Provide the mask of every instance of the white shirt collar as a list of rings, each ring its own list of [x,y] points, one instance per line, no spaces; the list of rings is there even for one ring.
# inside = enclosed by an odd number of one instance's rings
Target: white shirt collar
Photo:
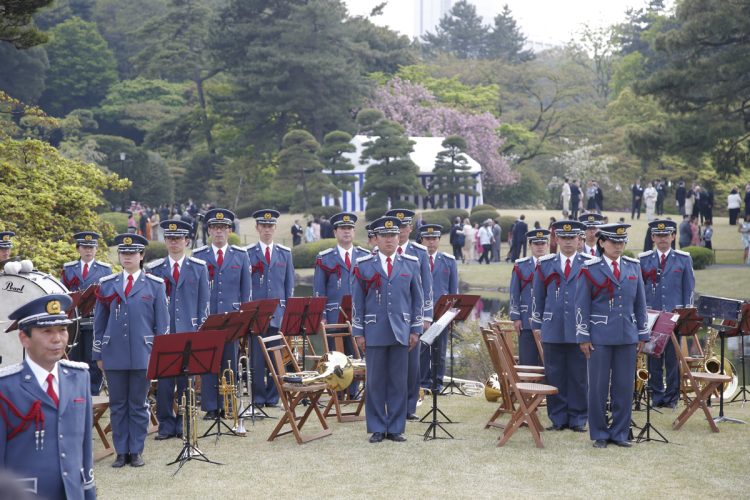
[[[222,251],[223,256],[226,256],[228,247],[230,245],[226,244],[222,247],[218,247],[212,244],[212,248],[214,255],[215,259],[218,258],[218,250],[221,249]]]
[[[662,253],[661,251],[657,249],[657,254],[660,262],[663,254],[666,257],[668,257],[671,251],[671,248],[666,251],[667,252]]]
[[[53,369],[49,372],[45,369],[36,363],[29,357],[27,356],[25,360],[43,391],[47,392],[47,378],[49,373],[52,373],[54,378],[53,386],[55,393],[59,395],[59,388],[58,363],[55,363]]]
[[[173,269],[175,263],[179,264],[178,265],[178,268],[181,269],[183,265],[185,259],[185,255],[183,253],[183,256],[177,261],[173,260],[171,256],[168,256],[169,262],[169,266],[170,270]]]
[[[141,269],[132,274],[134,284],[139,278],[141,273]],[[127,287],[127,278],[129,274],[128,272],[123,270],[123,274],[124,286],[123,288]]]
[[[561,269],[564,271],[565,267],[566,260],[570,258],[571,268],[572,266],[575,258],[578,252],[574,252],[570,257],[566,257],[563,253],[559,253]]]
[[[387,263],[386,261],[387,257],[384,253],[378,252],[378,256],[379,256],[382,268],[386,273],[387,276]],[[398,254],[394,252],[394,254],[390,256],[392,265],[395,265],[395,261]]]
[[[272,243],[267,245],[261,241],[259,241],[262,253],[265,254],[266,248],[269,248],[269,252],[272,254],[273,254],[274,248],[274,244],[275,243],[271,242]]]
[[[343,262],[344,261],[345,263],[345,256],[348,251],[350,257],[350,261],[353,261],[353,251],[354,247],[353,246],[348,250],[345,249],[339,245],[337,245],[338,252]]]
[[[603,257],[606,263],[609,265],[610,269],[612,269],[613,268],[612,263],[614,261],[605,255],[603,255]],[[617,260],[618,269],[621,269],[621,260],[619,257]]]
[[[80,260],[80,269],[82,273],[86,263],[81,259]],[[89,270],[90,272],[92,268],[95,261],[95,259],[92,259],[88,264],[89,268]]]

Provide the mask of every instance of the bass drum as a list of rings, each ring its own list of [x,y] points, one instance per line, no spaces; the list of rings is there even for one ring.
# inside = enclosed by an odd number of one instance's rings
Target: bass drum
[[[7,317],[17,308],[36,298],[52,294],[69,294],[68,289],[59,281],[51,275],[34,270],[28,273],[14,274],[7,274],[0,271],[0,367],[5,367],[23,361],[23,348],[18,338],[17,330],[5,333],[5,331],[13,321]],[[69,332],[69,342],[73,342],[77,334],[77,323],[70,326],[75,330]]]

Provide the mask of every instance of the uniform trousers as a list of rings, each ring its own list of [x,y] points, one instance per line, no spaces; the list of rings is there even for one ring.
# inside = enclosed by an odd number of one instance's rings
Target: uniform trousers
[[[75,361],[83,362],[89,364],[89,371],[91,382],[91,395],[98,395],[100,391],[102,383],[102,373],[96,362],[92,360],[92,353],[94,337],[93,326],[89,325],[85,325],[80,327],[79,337],[76,345],[72,346],[69,353],[69,359]]]
[[[519,364],[524,365],[539,366],[541,365],[541,361],[537,346],[531,329],[522,329],[519,335],[518,341],[519,357]]]
[[[253,395],[253,403],[257,405],[264,405],[262,404],[274,405],[278,404],[279,396],[273,378],[268,369],[264,355],[257,338],[253,336],[250,341],[254,342],[252,359],[253,377],[252,383]],[[278,327],[269,327],[267,332],[263,337],[273,336],[278,334]],[[265,344],[269,348],[279,345],[280,340]],[[272,363],[276,362],[272,358]]]
[[[588,361],[588,380],[589,384],[588,399],[590,436],[592,440],[627,441],[631,422],[632,405],[635,374],[637,344],[615,345],[594,345]],[[609,397],[612,420],[611,425],[607,425],[607,404]]]
[[[149,424],[149,412],[147,398],[150,382],[146,376],[147,370],[106,370],[109,392],[109,400],[113,443],[117,454],[142,454]]]
[[[663,405],[672,405],[677,403],[679,399],[680,377],[679,372],[679,368],[673,344],[668,342],[662,355],[660,358],[648,357],[649,385],[653,391],[652,398],[652,403],[654,406]],[[665,368],[666,370],[666,388],[665,385]]]
[[[176,397],[179,404],[187,385],[187,379],[183,376],[178,377],[170,377],[159,379],[157,386],[157,417],[159,424],[158,433],[162,435],[174,435],[182,433],[182,418],[174,410],[175,388],[177,389]]]
[[[421,347],[422,343],[418,341],[416,346],[410,351],[408,351],[408,359],[407,388],[408,392],[407,411],[410,415],[416,413],[417,404],[419,397],[421,376],[420,373],[420,361]]]
[[[365,405],[367,429],[368,433],[380,432],[393,434],[405,432],[407,408],[407,372],[406,367],[409,356],[408,347],[400,344],[385,346],[366,346],[366,398]],[[419,351],[416,347],[412,352]]]
[[[588,414],[587,383],[587,365],[585,357],[578,344],[564,343],[550,343],[544,342],[545,362],[545,377],[548,383],[558,388],[558,394],[547,396],[547,407],[548,417],[555,426],[566,426],[570,427],[585,426]]]

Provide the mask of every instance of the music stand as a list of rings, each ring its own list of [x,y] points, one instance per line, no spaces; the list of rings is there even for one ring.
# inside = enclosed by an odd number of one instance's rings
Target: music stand
[[[460,313],[459,309],[449,309],[440,316],[420,338],[421,342],[429,346],[431,350],[431,357],[432,361],[431,366],[432,384],[431,388],[432,398],[432,408],[419,422],[425,422],[428,417],[431,416],[430,424],[424,434],[424,440],[439,439],[454,439],[453,435],[448,432],[437,419],[438,412],[445,419],[445,423],[454,423],[443,411],[438,408],[437,399],[437,368],[440,352],[438,339],[445,329],[454,319]],[[439,428],[449,437],[447,438],[437,436],[437,429]]]
[[[739,391],[729,402],[730,404],[736,402],[742,395],[742,404],[743,408],[747,400],[746,395],[750,393],[746,386],[745,356],[744,347],[744,337],[746,332],[750,332],[750,303],[743,303],[741,309],[741,319],[737,327],[740,340],[740,358],[742,377],[742,384]]]
[[[720,359],[721,367],[720,374],[724,376],[725,354],[725,341],[726,333],[736,328],[739,321],[742,301],[734,299],[710,296],[700,296],[698,303],[698,311],[704,318],[704,322],[707,327],[717,329],[720,342]],[[724,416],[724,386],[722,383],[719,393],[720,407],[719,416],[714,418],[714,423],[720,423],[724,422],[733,423],[744,424],[745,422],[741,420]],[[735,323],[731,326],[724,323],[724,319]],[[722,323],[712,323],[712,320],[722,320]]]
[[[459,309],[459,313],[450,324],[449,338],[450,348],[450,382],[446,384],[440,394],[445,395],[460,394],[464,396],[469,396],[455,383],[454,376],[454,355],[453,350],[454,328],[454,323],[458,321],[464,321],[469,315],[471,311],[479,300],[481,296],[477,295],[447,294],[440,297],[434,308],[434,317],[441,317],[448,310],[452,308]]]
[[[307,336],[315,333],[318,331],[325,309],[327,297],[293,297],[286,300],[286,304],[284,316],[279,331],[284,337],[295,336],[302,336],[303,341],[302,346],[302,370],[305,370],[307,343]]]
[[[223,344],[227,344],[235,341],[244,336],[249,330],[252,317],[252,312],[240,311],[231,311],[233,312],[220,313],[209,316],[199,330],[200,332],[207,331],[212,331],[217,332]],[[217,411],[217,415],[212,424],[200,438],[216,435],[217,442],[221,434],[226,434],[241,437],[221,419],[221,411]],[[221,397],[217,390],[217,406],[221,409],[220,399]],[[222,377],[221,369],[221,365],[217,371],[217,379]],[[227,432],[222,432],[222,426],[226,428]]]
[[[203,331],[155,336],[147,373],[148,379],[158,379],[184,376],[188,381],[188,390],[192,390],[192,376],[220,371],[221,358],[224,342],[220,331]],[[197,460],[218,465],[223,464],[210,460],[191,440],[192,430],[192,412],[196,410],[187,404],[183,411],[191,413],[185,419],[185,429],[183,429],[183,446],[176,459],[166,465],[179,464],[175,474],[190,460]]]
[[[253,426],[256,418],[277,418],[269,416],[262,408],[255,406],[254,401],[253,380],[255,376],[255,368],[252,362],[256,343],[252,340],[253,336],[260,336],[267,331],[272,318],[279,304],[279,299],[261,299],[253,301],[247,302],[241,304],[239,310],[252,313],[249,332],[250,338],[248,342],[249,346],[248,355],[248,365],[247,369],[248,377],[247,384],[248,390],[249,404],[239,412],[238,418],[244,419],[246,416],[250,418]]]

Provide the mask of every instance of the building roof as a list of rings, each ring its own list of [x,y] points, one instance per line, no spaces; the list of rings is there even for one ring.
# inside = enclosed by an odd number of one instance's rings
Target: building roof
[[[442,145],[445,137],[410,137],[409,139],[415,142],[413,147],[414,151],[410,155],[411,160],[418,166],[421,174],[429,174],[433,173],[436,158],[438,153],[445,149]],[[354,170],[345,172],[349,174],[364,172],[369,165],[376,162],[369,160],[363,164],[360,163],[360,159],[363,148],[363,144],[373,139],[363,135],[356,135],[351,142],[356,146],[356,151],[352,153],[344,153],[344,156],[350,159],[355,166]],[[479,163],[468,155],[464,153],[470,167],[469,173],[481,173],[481,167]]]

